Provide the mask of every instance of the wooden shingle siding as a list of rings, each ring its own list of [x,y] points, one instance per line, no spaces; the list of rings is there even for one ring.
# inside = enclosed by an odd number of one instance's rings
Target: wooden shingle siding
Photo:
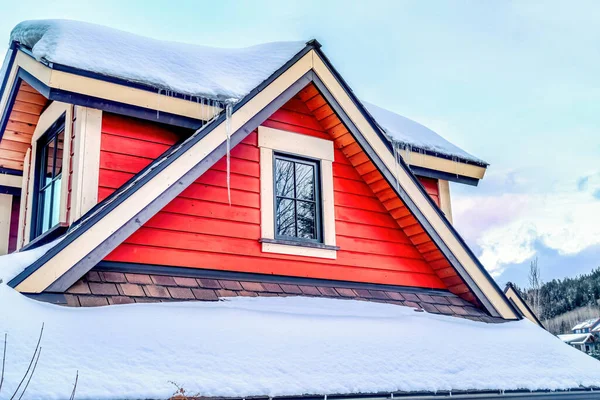
[[[264,122],[264,126],[308,135],[334,141],[335,159],[333,164],[336,241],[340,249],[335,260],[261,252],[260,242],[260,176],[257,132],[253,132],[231,152],[231,207],[228,203],[226,180],[226,162],[224,157],[154,217],[104,259],[112,261],[258,273],[445,289],[447,285],[417,246],[431,242],[408,212],[399,216],[411,218],[404,228],[392,211],[406,209],[388,186],[381,184],[381,176],[373,174],[374,168],[362,151],[339,127],[339,121],[330,109],[315,100],[317,93],[304,90]],[[100,166],[99,201],[105,198],[180,138],[165,128],[123,117],[106,114],[103,121]],[[378,183],[379,194],[373,190]],[[311,110],[308,105],[319,106]]]

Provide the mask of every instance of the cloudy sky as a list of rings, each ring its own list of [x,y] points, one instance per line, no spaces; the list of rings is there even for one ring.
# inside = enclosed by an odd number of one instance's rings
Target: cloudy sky
[[[452,185],[456,226],[501,285],[509,279],[525,285],[528,263],[537,255],[545,280],[585,273],[600,265],[600,66],[599,38],[600,2],[504,1],[361,1],[251,1],[122,1],[84,2],[62,1],[2,1],[0,17],[0,50],[4,52],[11,28],[22,19],[67,18],[94,22],[156,38],[227,47],[245,46],[268,41],[318,39],[336,67],[361,98],[423,123],[459,146],[492,164],[478,188]]]

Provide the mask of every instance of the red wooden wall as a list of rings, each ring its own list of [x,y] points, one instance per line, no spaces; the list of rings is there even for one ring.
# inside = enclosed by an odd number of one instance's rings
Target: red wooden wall
[[[11,253],[16,250],[18,237],[19,214],[20,208],[20,204],[21,196],[12,196],[11,215],[9,232],[9,236],[8,253]]]
[[[341,247],[336,260],[283,255],[261,252],[260,235],[260,198],[259,149],[257,145],[257,132],[253,133],[231,151],[231,184],[232,206],[227,202],[225,159],[221,160],[108,256],[105,260],[296,276],[437,288],[447,288],[445,285],[341,151],[336,150],[333,168],[337,245]],[[99,200],[103,199],[175,142],[179,137],[165,128],[148,123],[105,113],[103,119],[100,165]],[[263,125],[332,140],[300,98],[294,98],[279,110]]]
[[[419,176],[418,179],[425,189],[428,194],[433,200],[438,207],[440,207],[439,191],[438,180],[436,179],[424,177]]]

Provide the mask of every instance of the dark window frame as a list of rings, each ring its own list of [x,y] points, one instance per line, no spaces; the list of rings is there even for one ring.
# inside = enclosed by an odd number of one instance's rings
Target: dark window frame
[[[63,131],[65,136],[63,140],[66,142],[66,113],[64,113],[36,140],[36,154],[34,164],[33,177],[34,181],[32,197],[32,211],[30,237],[30,241],[44,235],[53,230],[61,224],[60,219],[53,225],[43,229],[43,212],[42,208],[44,204],[40,199],[41,193],[51,185],[50,202],[49,210],[53,209],[55,183],[58,179],[58,175],[55,175],[58,146],[57,137]],[[52,181],[41,187],[47,166],[45,164],[48,146],[51,142],[55,142],[52,159],[53,165]],[[60,171],[61,187],[65,183],[62,179],[65,171]],[[63,157],[67,155],[63,154]]]
[[[309,245],[314,244],[323,244],[323,223],[322,196],[321,161],[322,160],[274,150],[273,155],[273,215],[274,235],[275,239],[284,242],[292,242]],[[310,165],[314,167],[313,171],[315,183],[314,187],[315,195],[315,228],[316,238],[312,239],[295,236],[278,235],[277,218],[277,199],[280,198],[290,199],[294,201],[296,234],[297,234],[297,222],[298,218],[297,207],[297,202],[302,201],[313,202],[297,198],[296,187],[294,183],[294,197],[292,198],[277,195],[277,159],[288,161],[297,164]],[[294,167],[294,181],[295,179],[295,169]]]

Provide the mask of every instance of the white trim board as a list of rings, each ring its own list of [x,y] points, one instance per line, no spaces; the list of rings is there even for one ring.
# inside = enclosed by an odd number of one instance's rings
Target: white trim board
[[[308,157],[320,161],[322,226],[323,230],[323,244],[329,246],[336,246],[335,227],[335,220],[333,180],[333,172],[332,163],[334,159],[334,147],[332,141],[287,131],[259,126],[258,131],[258,145],[260,149],[261,231],[262,238],[269,239],[275,239],[273,176],[273,154],[275,150],[293,155]],[[337,250],[316,248],[262,242],[262,248],[263,252],[333,259],[337,259]]]

